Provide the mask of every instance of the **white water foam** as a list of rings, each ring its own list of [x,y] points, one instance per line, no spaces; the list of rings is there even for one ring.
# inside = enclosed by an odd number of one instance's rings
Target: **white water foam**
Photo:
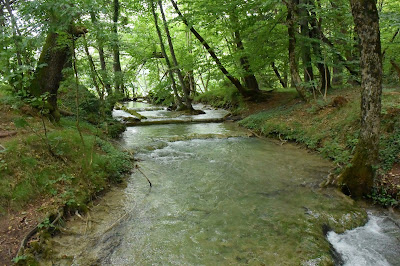
[[[400,251],[399,228],[386,217],[380,217],[369,214],[369,222],[364,226],[348,231],[343,234],[337,234],[332,231],[328,233],[327,238],[334,248],[342,257],[345,266],[381,266],[400,265]]]

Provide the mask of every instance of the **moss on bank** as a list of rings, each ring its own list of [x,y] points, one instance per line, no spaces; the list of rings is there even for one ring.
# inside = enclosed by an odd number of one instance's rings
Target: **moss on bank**
[[[272,108],[268,108],[264,111],[254,114],[242,120],[240,124],[264,136],[277,137],[283,141],[292,141],[304,145],[309,149],[317,151],[327,158],[333,160],[336,166],[336,174],[340,173],[351,161],[358,138],[360,123],[360,103],[358,90],[334,90],[326,101],[315,101],[308,104],[295,100],[287,104]],[[384,205],[398,206],[400,199],[400,188],[394,179],[392,185],[399,187],[389,189],[387,184],[380,182],[396,163],[400,163],[400,94],[397,90],[385,89],[383,95],[383,99],[380,162],[380,175],[376,182],[376,190],[371,195],[374,200]],[[344,96],[347,101],[339,106],[335,104],[335,98]]]

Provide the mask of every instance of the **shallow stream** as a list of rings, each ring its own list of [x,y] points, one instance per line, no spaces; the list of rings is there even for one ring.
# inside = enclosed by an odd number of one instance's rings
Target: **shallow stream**
[[[136,153],[139,169],[134,171],[124,188],[115,188],[103,198],[101,203],[92,207],[90,214],[82,219],[76,217],[67,223],[64,232],[52,240],[52,256],[47,260],[43,260],[43,264],[62,265],[231,265],[241,264],[264,265],[325,265],[332,262],[331,247],[324,234],[328,227],[340,232],[362,225],[368,219],[365,211],[357,207],[352,201],[329,189],[320,189],[319,185],[330,171],[331,164],[318,156],[292,145],[269,140],[249,137],[249,133],[233,124],[225,123],[177,124],[145,126],[128,128],[121,141],[122,146]],[[144,103],[137,107],[130,103],[129,108],[139,108],[139,112],[152,120],[172,115],[164,110],[153,110]],[[203,117],[218,117],[226,115],[225,111],[208,109]],[[391,241],[388,245],[393,248],[399,245],[398,235],[389,235]],[[331,243],[346,241],[339,239],[342,235],[328,233]],[[129,116],[119,110],[115,116]],[[154,185],[150,188],[145,176],[151,180]],[[400,263],[392,257],[387,263]],[[339,250],[345,259],[350,256]]]

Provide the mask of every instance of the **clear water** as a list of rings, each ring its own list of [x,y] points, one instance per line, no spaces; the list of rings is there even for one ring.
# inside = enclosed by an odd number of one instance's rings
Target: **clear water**
[[[126,149],[136,151],[136,157],[139,161],[140,171],[135,170],[129,179],[125,188],[115,189],[103,198],[101,203],[93,206],[89,216],[82,220],[75,217],[67,223],[65,232],[52,239],[52,256],[41,263],[51,265],[236,265],[240,264],[263,265],[324,265],[331,262],[329,242],[324,237],[322,228],[325,224],[343,231],[347,228],[356,226],[363,222],[366,213],[338,195],[334,190],[320,189],[318,185],[328,173],[332,165],[316,155],[289,144],[282,145],[273,141],[247,137],[247,133],[231,124],[174,124],[127,128],[121,143]],[[221,116],[223,112],[209,110],[209,115]],[[150,190],[144,175],[151,180],[153,186]]]

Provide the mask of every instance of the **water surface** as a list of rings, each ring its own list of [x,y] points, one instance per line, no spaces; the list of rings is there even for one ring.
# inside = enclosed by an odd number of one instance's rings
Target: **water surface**
[[[74,217],[66,226],[66,231],[53,239],[53,255],[47,264],[62,265],[234,265],[240,264],[263,265],[324,265],[332,261],[329,244],[324,235],[323,228],[330,227],[340,232],[361,225],[367,215],[350,200],[329,189],[320,189],[319,185],[329,172],[332,166],[329,162],[296,146],[258,138],[249,138],[247,132],[231,124],[212,124],[158,125],[128,128],[120,143],[128,150],[135,151],[140,171],[134,171],[124,188],[115,189],[103,198],[102,203],[95,205],[85,221]],[[141,108],[139,113],[152,112],[149,116],[166,110],[150,110],[149,106],[142,104],[133,108]],[[205,115],[220,117],[226,112],[210,110]],[[153,187],[149,187],[144,175],[151,180]]]

